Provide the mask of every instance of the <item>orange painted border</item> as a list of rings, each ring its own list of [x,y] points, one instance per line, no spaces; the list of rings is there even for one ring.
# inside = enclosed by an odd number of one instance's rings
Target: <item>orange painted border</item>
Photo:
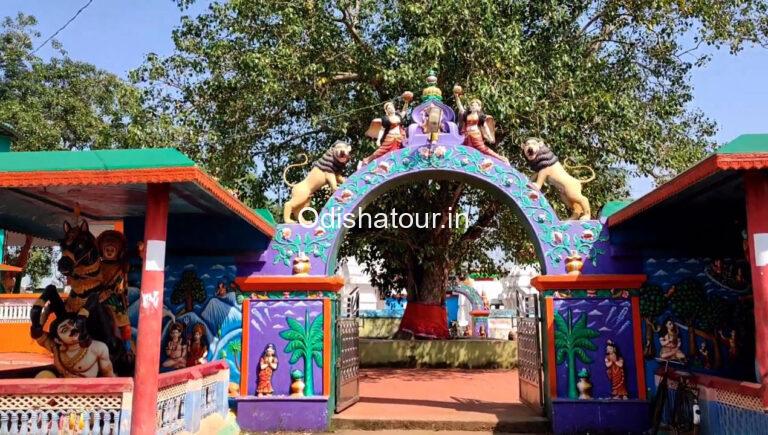
[[[241,376],[240,385],[240,396],[247,396],[247,390],[249,370],[248,364],[249,344],[250,346],[249,337],[250,311],[250,299],[245,299],[242,304],[243,308],[242,325],[241,352],[241,367],[240,372]]]
[[[625,207],[608,218],[607,226],[612,227],[630,219],[653,207],[712,175],[717,172],[725,170],[738,170],[761,169],[768,167],[768,153],[739,153],[737,154],[715,154],[705,159],[681,174]]]
[[[0,271],[5,272],[10,272],[17,273],[22,271],[22,268],[15,266],[4,264],[0,264]]]
[[[259,276],[239,277],[235,278],[235,281],[243,291],[339,291],[345,284],[344,278],[340,276],[297,276]]]
[[[554,299],[550,297],[545,297],[545,314],[547,321],[547,358],[548,375],[550,391],[550,398],[553,399],[557,397],[557,381],[555,356],[554,333]]]
[[[331,303],[330,299],[326,298],[323,301],[324,331],[323,344],[323,396],[330,396],[331,382],[331,356],[332,352],[331,327],[332,322],[331,315]]]
[[[196,184],[238,215],[269,237],[273,237],[275,233],[275,228],[229,192],[210,176],[196,166],[182,167],[109,170],[38,171],[32,172],[6,172],[0,173],[0,188],[14,188],[83,185],[110,185],[133,184],[172,183],[192,182]]]
[[[638,295],[631,297],[634,340],[634,347],[636,371],[637,379],[638,397],[641,401],[646,399],[646,389],[644,360],[642,348],[641,315],[640,317],[639,299]]]
[[[531,279],[531,285],[540,291],[552,289],[595,289],[618,288],[638,288],[645,282],[647,278],[645,274],[607,274],[603,275],[540,275]]]

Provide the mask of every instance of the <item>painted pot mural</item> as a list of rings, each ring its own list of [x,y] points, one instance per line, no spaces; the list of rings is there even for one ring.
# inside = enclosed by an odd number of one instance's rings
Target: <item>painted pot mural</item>
[[[580,298],[554,298],[554,325],[553,338],[555,350],[557,398],[584,399],[588,396],[598,399],[616,399],[639,398],[636,359],[635,358],[633,308],[631,298],[602,298],[598,297]],[[587,383],[589,383],[589,392],[585,395]]]
[[[325,314],[329,301],[322,299],[251,299],[244,302],[245,320],[248,329],[245,334],[245,344],[241,390],[244,395],[255,396],[263,396],[267,395],[280,396],[299,395],[299,391],[295,391],[299,378],[303,384],[300,395],[307,396],[323,395],[324,390],[325,371],[328,364],[324,355],[325,341],[330,333],[329,328],[330,323]]]

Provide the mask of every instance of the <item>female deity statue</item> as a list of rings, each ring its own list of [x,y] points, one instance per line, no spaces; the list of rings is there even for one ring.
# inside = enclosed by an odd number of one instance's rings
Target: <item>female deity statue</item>
[[[462,87],[457,85],[454,88],[454,94],[457,106],[459,110],[460,131],[465,136],[464,145],[475,148],[479,151],[483,153],[498,159],[508,164],[509,160],[505,157],[500,155],[487,146],[485,142],[492,144],[495,143],[495,122],[492,116],[485,114],[482,109],[482,102],[478,99],[472,99],[469,104],[469,110],[466,110],[461,101]]]
[[[188,347],[184,337],[185,325],[180,322],[175,322],[169,326],[169,337],[166,343],[165,349],[166,359],[161,365],[166,368],[177,369],[185,368],[187,363],[187,357]]]
[[[275,370],[277,370],[278,362],[274,344],[269,343],[265,348],[259,361],[259,365],[258,380],[256,392],[258,397],[269,396],[273,395],[272,377]]]
[[[408,106],[414,95],[410,92],[405,92],[402,97],[404,101],[403,109],[398,113],[393,102],[387,102],[383,105],[385,114],[384,118],[377,118],[372,121],[369,128],[366,132],[366,136],[376,140],[377,150],[372,154],[362,160],[362,164],[366,164],[384,155],[389,152],[402,148],[406,135],[406,131],[402,124],[407,115]]]
[[[681,342],[678,327],[669,317],[664,323],[666,331],[665,335],[659,337],[661,346],[660,355],[660,359],[665,360],[670,360],[685,361],[686,359],[685,354],[680,350]]]
[[[624,360],[618,347],[612,340],[607,340],[606,345],[605,357],[604,361],[606,366],[606,373],[611,385],[611,395],[613,399],[628,399],[628,392],[626,387],[626,383],[624,367]]]
[[[208,352],[208,344],[205,332],[205,326],[201,323],[196,323],[193,327],[192,332],[192,336],[189,341],[186,366],[189,367],[205,363]]]

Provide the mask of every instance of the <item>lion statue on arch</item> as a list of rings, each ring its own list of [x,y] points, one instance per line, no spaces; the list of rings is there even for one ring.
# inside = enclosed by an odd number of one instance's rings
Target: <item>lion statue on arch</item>
[[[283,172],[283,181],[292,188],[290,200],[284,205],[283,218],[285,223],[295,223],[294,216],[302,222],[301,210],[308,206],[313,194],[321,188],[327,185],[334,192],[344,180],[342,173],[350,159],[351,147],[348,143],[341,141],[336,141],[324,154],[321,158],[314,162],[308,175],[300,182],[292,184],[286,178],[288,172],[291,168],[305,166],[308,162],[307,154],[302,154],[305,162],[288,165]]]
[[[593,169],[584,165],[567,165],[567,158],[565,164],[561,164],[558,158],[541,138],[529,137],[520,146],[530,168],[536,172],[534,184],[540,191],[545,183],[555,188],[564,204],[571,210],[570,219],[591,220],[591,212],[589,200],[582,193],[583,185],[595,179],[595,173]],[[585,169],[590,171],[591,175],[585,179],[574,178],[566,169]]]

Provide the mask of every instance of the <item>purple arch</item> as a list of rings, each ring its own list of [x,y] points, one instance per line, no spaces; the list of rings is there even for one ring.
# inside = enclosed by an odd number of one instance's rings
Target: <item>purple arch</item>
[[[413,145],[390,153],[359,169],[340,186],[318,214],[316,225],[309,229],[296,224],[279,224],[276,234],[262,258],[265,263],[259,273],[290,274],[293,258],[302,252],[310,258],[311,275],[334,275],[336,267],[338,251],[347,229],[342,223],[345,216],[354,216],[381,195],[399,185],[427,179],[445,179],[462,180],[470,184],[493,191],[517,212],[525,226],[536,249],[543,274],[565,274],[565,258],[575,251],[597,266],[598,257],[606,251],[607,239],[601,221],[560,221],[547,200],[529,181],[527,177],[511,166],[464,145],[439,143],[435,145]]]

